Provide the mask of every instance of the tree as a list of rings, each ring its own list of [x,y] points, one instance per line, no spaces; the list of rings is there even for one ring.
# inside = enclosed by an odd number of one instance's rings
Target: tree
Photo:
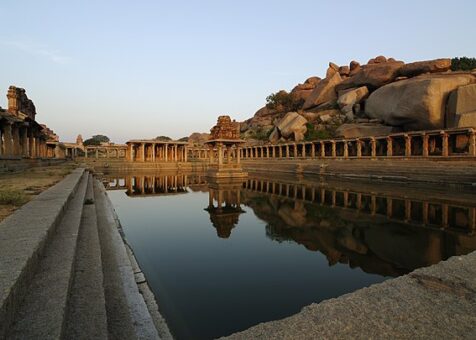
[[[470,71],[474,69],[476,69],[476,58],[461,57],[461,58],[456,57],[451,60],[451,70],[454,71]]]
[[[172,139],[170,137],[166,136],[158,136],[154,139],[156,140],[163,141],[171,141]]]
[[[280,92],[270,94],[266,99],[267,105],[266,103],[266,108],[280,112],[296,111],[301,108],[304,103],[304,100],[295,98],[295,97],[292,93],[288,93],[284,90],[278,91]]]
[[[86,146],[90,145],[94,146],[95,145],[99,145],[102,143],[106,143],[110,142],[110,138],[104,135],[95,135],[90,138],[85,140],[83,144]]]

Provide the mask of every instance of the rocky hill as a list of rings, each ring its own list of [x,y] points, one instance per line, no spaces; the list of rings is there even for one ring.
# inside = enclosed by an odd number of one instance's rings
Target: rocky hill
[[[269,96],[266,105],[257,111],[253,117],[241,123],[241,136],[249,140],[276,142],[290,140],[299,141],[341,136],[350,137],[380,135],[400,131],[434,129],[454,127],[476,127],[476,70],[468,71],[451,71],[452,59],[440,59],[406,63],[382,56],[369,60],[364,66],[353,60],[348,65],[340,66],[330,62],[325,78],[311,77],[294,87],[289,93],[283,90]]]

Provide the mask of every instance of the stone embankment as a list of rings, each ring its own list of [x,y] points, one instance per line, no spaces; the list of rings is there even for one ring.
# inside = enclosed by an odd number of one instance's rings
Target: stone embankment
[[[83,169],[77,169],[62,181],[44,192],[0,223],[0,309],[0,338],[23,339],[50,339],[97,338],[136,339],[172,338],[157,311],[157,307],[130,250],[120,236],[120,225],[102,184],[93,178],[91,174]]]
[[[284,319],[260,324],[242,332],[231,335],[226,339],[345,339],[349,338],[366,339],[392,338],[407,339],[415,338],[438,339],[474,338],[474,325],[476,321],[476,265],[476,251],[468,255],[456,257],[427,268],[419,269],[407,275],[365,288],[343,296],[307,306],[299,313]]]

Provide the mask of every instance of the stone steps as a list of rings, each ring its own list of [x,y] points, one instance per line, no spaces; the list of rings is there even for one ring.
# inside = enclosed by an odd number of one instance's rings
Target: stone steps
[[[95,200],[93,186],[93,179],[90,174],[88,181],[88,186],[84,202],[92,204],[84,204],[78,239],[77,254],[75,264],[74,276],[69,299],[66,317],[66,328],[63,338],[68,339],[105,339],[108,337],[105,299],[103,285],[103,272],[101,256],[101,252],[97,224],[97,218]]]
[[[30,202],[0,224],[0,338],[19,339],[159,339],[158,333],[148,309],[136,283],[130,257],[120,234],[120,225],[102,184],[83,170],[75,170],[71,175]]]
[[[84,198],[88,184],[88,174],[84,174],[77,190],[68,207],[51,240],[47,246],[37,268],[36,273],[28,287],[28,291],[15,316],[15,320],[8,335],[9,339],[44,339],[48,338],[59,339],[62,335],[72,278],[79,228],[83,211]]]

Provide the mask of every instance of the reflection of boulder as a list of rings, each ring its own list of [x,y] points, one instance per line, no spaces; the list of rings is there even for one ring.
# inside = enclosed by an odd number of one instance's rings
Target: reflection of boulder
[[[290,205],[286,204],[281,206],[277,212],[278,214],[283,220],[286,224],[295,227],[302,227],[306,225],[306,214],[307,212],[303,205],[304,204],[296,204],[294,207]]]

